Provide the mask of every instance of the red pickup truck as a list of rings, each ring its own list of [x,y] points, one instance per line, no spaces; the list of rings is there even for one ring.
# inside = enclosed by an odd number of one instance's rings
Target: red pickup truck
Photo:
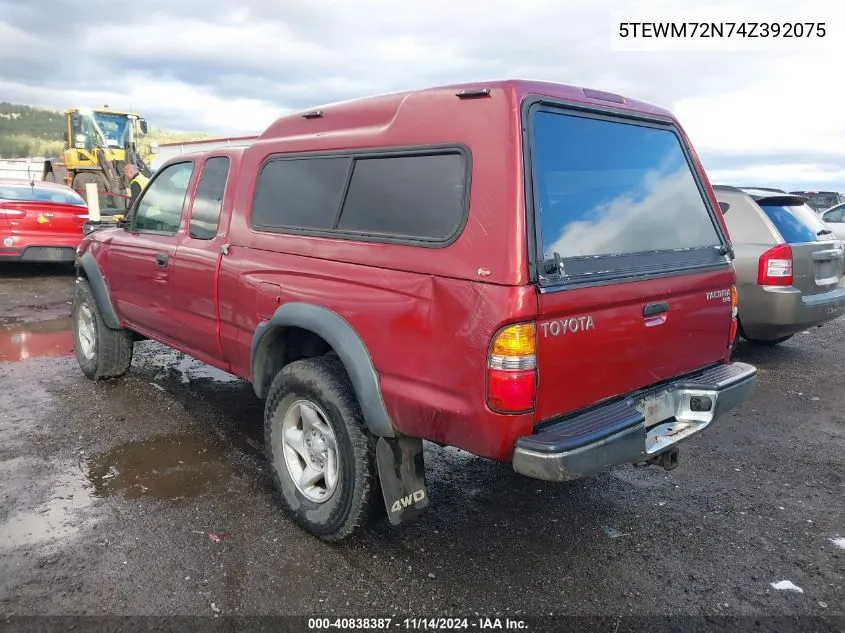
[[[731,243],[712,188],[684,132],[668,111],[618,95],[561,84],[511,81],[440,87],[331,104],[281,117],[250,145],[172,157],[158,170],[121,225],[89,232],[78,250],[78,277],[72,311],[76,356],[84,374],[95,380],[120,376],[129,369],[135,339],[150,338],[249,381],[265,404],[266,449],[276,484],[297,522],[320,539],[342,540],[380,509],[397,525],[428,507],[422,439],[507,463],[526,476],[557,482],[587,476],[614,465],[650,463],[675,468],[679,444],[748,399],[756,380],[755,367],[729,360],[737,324]]]

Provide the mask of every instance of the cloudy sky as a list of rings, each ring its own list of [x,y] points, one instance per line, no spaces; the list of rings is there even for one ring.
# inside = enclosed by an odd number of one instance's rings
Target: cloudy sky
[[[133,3],[110,0],[0,0],[0,100],[60,109],[73,105],[108,105],[137,110],[155,126],[228,135],[257,133],[276,117],[292,109],[371,94],[470,80],[502,78],[533,78],[601,88],[673,109],[691,136],[714,182],[845,190],[845,82],[842,77],[845,4],[837,0],[712,0],[704,5],[683,0],[595,0],[579,3],[556,0],[246,0],[149,0]],[[825,23],[825,37],[793,39],[624,40],[619,37],[619,21],[796,21]]]

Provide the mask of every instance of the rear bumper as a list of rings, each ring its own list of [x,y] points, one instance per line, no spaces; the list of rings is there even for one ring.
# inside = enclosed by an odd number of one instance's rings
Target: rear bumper
[[[716,367],[691,377],[676,381],[645,392],[635,394],[623,401],[602,406],[545,427],[538,432],[518,439],[513,457],[513,470],[527,476],[548,481],[564,481],[588,476],[615,465],[643,462],[701,431],[749,398],[756,385],[756,367],[737,362]],[[703,410],[707,397],[710,401],[709,410]]]
[[[29,246],[21,248],[0,248],[0,262],[7,261],[19,262],[48,263],[74,263],[76,254],[76,245],[72,246],[65,246]]]
[[[744,332],[752,338],[771,339],[794,334],[808,328],[823,324],[845,314],[845,288],[838,288],[822,293],[811,295],[805,295],[795,287],[759,287],[740,290],[739,316]]]

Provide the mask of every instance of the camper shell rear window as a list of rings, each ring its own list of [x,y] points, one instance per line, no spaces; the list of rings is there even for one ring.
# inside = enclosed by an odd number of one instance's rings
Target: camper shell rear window
[[[539,278],[546,283],[578,283],[717,265],[726,262],[723,235],[706,202],[705,195],[677,131],[670,125],[569,110],[537,103],[528,109],[530,190],[533,203]]]

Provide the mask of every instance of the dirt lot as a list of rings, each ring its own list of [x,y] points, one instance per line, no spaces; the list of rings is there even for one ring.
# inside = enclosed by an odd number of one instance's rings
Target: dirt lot
[[[845,357],[845,323],[841,320],[768,350],[740,345],[736,357],[759,367],[759,385],[755,398],[730,418],[684,445],[676,471],[623,467],[585,481],[553,486],[521,477],[509,469],[453,449],[426,448],[432,507],[425,519],[401,530],[384,523],[351,542],[329,546],[307,535],[286,518],[265,467],[261,435],[262,406],[248,385],[149,341],[137,344],[131,374],[105,385],[84,379],[72,356],[69,315],[73,278],[67,269],[6,267],[0,276],[0,616],[61,614],[206,615],[458,616],[619,615],[845,615],[845,394],[841,379]],[[802,591],[772,587],[787,580]]]

